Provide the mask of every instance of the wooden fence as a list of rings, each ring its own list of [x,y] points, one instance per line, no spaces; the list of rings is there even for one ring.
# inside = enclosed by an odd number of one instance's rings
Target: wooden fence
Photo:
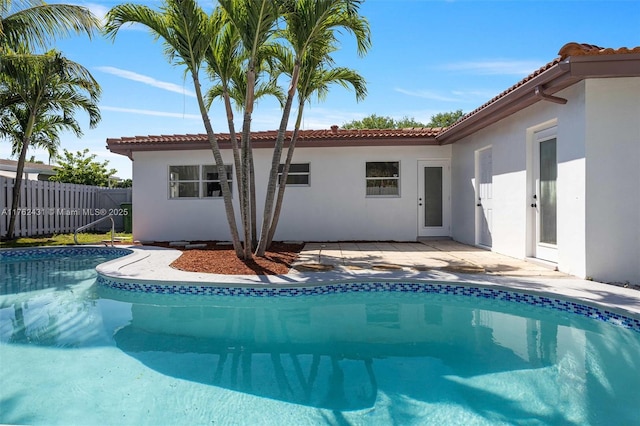
[[[119,203],[131,201],[131,188],[107,188],[55,182],[30,180],[23,180],[22,184],[19,208],[13,209],[12,204],[12,198],[14,179],[0,176],[0,236],[6,236],[11,214],[16,213],[15,236],[31,236],[73,232],[78,228],[111,213],[115,214],[117,228],[122,229],[123,219]],[[105,221],[95,229],[105,230]]]

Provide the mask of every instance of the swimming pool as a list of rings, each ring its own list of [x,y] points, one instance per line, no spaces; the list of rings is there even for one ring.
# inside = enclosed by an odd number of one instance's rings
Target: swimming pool
[[[424,282],[362,282],[286,288],[225,287],[119,281],[102,276],[96,286],[95,264],[125,253],[96,252],[84,257],[63,250],[47,261],[35,252],[23,259],[0,257],[0,405],[0,423],[169,424],[231,423],[236,424],[591,424],[640,424],[637,394],[640,384],[640,323],[637,318],[548,297],[452,283]]]

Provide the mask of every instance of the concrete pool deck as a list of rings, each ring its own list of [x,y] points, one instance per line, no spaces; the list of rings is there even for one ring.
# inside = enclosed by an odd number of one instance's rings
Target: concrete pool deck
[[[133,246],[134,254],[99,265],[97,269],[102,276],[121,281],[174,283],[204,285],[302,287],[344,282],[391,281],[448,282],[468,283],[477,286],[496,287],[554,297],[574,298],[584,302],[599,305],[615,311],[640,315],[640,291],[628,288],[585,280],[556,271],[544,265],[512,258],[449,240],[437,240],[407,243],[385,242],[345,243],[307,243],[289,273],[285,275],[223,275],[180,271],[168,266],[183,253],[178,250],[147,246]]]
[[[567,278],[569,275],[558,272],[551,267],[538,263],[523,261],[482,249],[443,239],[444,240],[428,240],[417,242],[361,242],[307,243],[294,264],[294,269],[313,270],[313,265],[325,265],[340,271],[354,271],[358,270],[373,271],[387,270],[422,271],[437,270],[466,273],[479,273],[498,276]]]

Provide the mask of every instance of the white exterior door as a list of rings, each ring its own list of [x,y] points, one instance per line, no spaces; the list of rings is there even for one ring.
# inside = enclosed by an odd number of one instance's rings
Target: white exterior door
[[[418,236],[450,236],[450,160],[423,160],[418,162]]]
[[[534,133],[533,154],[533,170],[534,174],[533,185],[533,194],[530,206],[533,211],[534,217],[533,223],[534,227],[533,233],[534,239],[534,257],[551,262],[557,262],[557,172],[558,168],[557,161],[557,150],[556,127]]]
[[[476,244],[488,248],[492,247],[492,178],[493,174],[492,159],[492,148],[488,147],[481,150],[476,151],[475,160],[476,198]]]

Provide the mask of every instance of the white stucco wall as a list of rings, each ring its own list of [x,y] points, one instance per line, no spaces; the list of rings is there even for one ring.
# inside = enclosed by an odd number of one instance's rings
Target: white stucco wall
[[[566,106],[549,102],[539,102],[523,110],[453,144],[452,159],[452,197],[453,223],[452,234],[454,239],[471,245],[475,244],[475,151],[491,145],[493,158],[493,204],[492,251],[519,258],[524,258],[533,255],[533,242],[532,233],[534,217],[530,206],[533,191],[532,176],[531,139],[534,130],[557,124],[558,196],[558,268],[562,271],[580,276],[585,276],[585,241],[584,132],[585,112],[584,83],[579,83],[555,94],[568,100]]]
[[[275,240],[331,241],[336,240],[385,240],[408,241],[415,240],[417,235],[417,160],[451,158],[451,146],[396,146],[384,147],[297,148],[294,163],[310,163],[310,187],[287,187],[284,205]],[[213,164],[211,151],[197,151],[135,152],[133,166],[133,203],[134,207],[133,228],[135,239],[162,241],[183,239],[188,240],[226,240],[230,238],[222,199],[168,199],[168,165]],[[400,196],[389,198],[369,198],[365,196],[365,164],[369,161],[400,161]],[[258,221],[260,226],[271,153],[271,149],[254,149],[257,184]],[[232,164],[231,152],[224,152],[225,163]],[[234,201],[237,214],[237,195]]]
[[[586,86],[587,107],[586,112],[587,192],[588,205],[586,219],[587,243],[587,275],[597,280],[607,281],[640,283],[640,78],[588,79]]]

